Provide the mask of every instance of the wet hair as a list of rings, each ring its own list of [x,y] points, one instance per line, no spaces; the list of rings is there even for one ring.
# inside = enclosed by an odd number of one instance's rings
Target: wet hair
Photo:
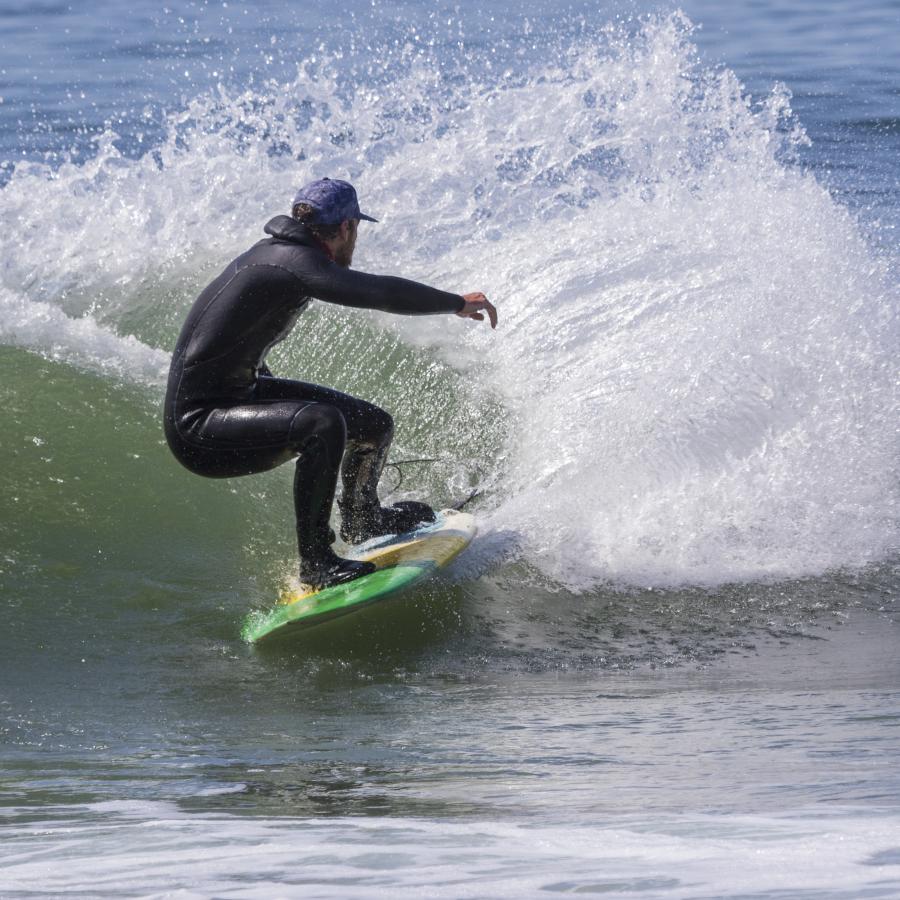
[[[292,218],[305,226],[321,241],[328,241],[338,236],[340,232],[340,225],[335,225],[315,224],[316,210],[311,206],[305,203],[296,203],[292,209]]]

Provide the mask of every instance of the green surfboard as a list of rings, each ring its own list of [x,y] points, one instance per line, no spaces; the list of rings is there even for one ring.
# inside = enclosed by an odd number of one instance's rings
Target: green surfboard
[[[304,588],[284,594],[272,610],[252,612],[243,623],[242,638],[249,643],[260,644],[303,631],[385,599],[428,576],[455,558],[472,540],[477,530],[474,518],[469,514],[454,510],[442,510],[435,521],[412,532],[378,539],[359,546],[348,557],[375,563],[378,568],[370,574],[346,583],[318,590]]]

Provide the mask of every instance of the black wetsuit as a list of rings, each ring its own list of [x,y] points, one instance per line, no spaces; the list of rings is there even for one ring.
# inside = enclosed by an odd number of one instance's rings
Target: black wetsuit
[[[165,433],[172,452],[191,472],[210,477],[231,477],[264,471],[299,456],[293,487],[301,558],[318,553],[327,542],[328,524],[341,459],[348,450],[343,469],[344,503],[360,506],[377,502],[377,483],[392,437],[393,423],[389,414],[374,405],[324,387],[272,377],[265,365],[266,352],[288,334],[312,298],[347,306],[411,315],[459,312],[465,304],[463,297],[400,278],[365,274],[335,264],[308,229],[288,216],[277,216],[264,227],[269,235],[231,263],[198,297],[188,315],[173,354],[165,404]]]

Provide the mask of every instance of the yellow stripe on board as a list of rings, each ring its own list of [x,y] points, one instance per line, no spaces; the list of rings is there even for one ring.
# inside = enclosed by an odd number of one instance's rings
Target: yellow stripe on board
[[[474,519],[469,514],[445,509],[440,514],[442,522],[438,528],[407,541],[392,543],[356,554],[352,558],[373,562],[379,570],[405,564],[417,564],[430,562],[437,567],[447,564],[469,544],[475,532]],[[315,595],[319,591],[301,588],[287,591],[281,595],[278,602],[282,605],[291,605]]]

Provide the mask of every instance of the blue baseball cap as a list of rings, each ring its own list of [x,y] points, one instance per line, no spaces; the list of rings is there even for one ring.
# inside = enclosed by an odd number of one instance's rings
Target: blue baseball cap
[[[327,225],[337,225],[346,220],[357,219],[378,222],[373,218],[360,212],[356,190],[350,183],[338,179],[323,178],[306,185],[299,190],[294,197],[293,204],[304,203],[313,208],[316,212],[314,224]]]

